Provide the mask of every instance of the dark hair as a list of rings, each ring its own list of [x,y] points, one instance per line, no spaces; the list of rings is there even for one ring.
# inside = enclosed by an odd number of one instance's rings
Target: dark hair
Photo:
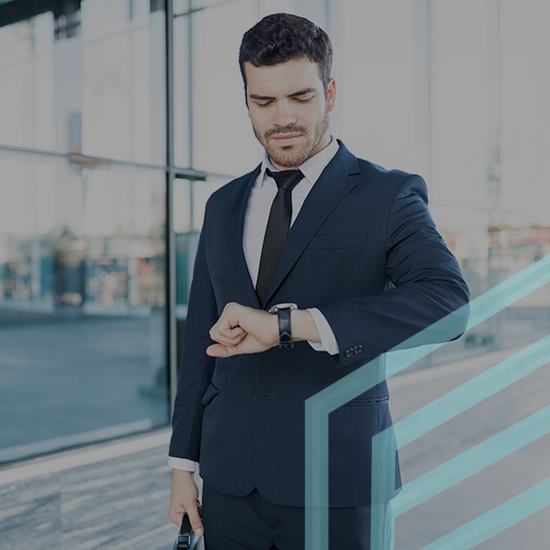
[[[326,93],[331,76],[333,50],[330,40],[326,32],[307,19],[299,16],[283,13],[279,13],[266,16],[244,34],[239,51],[239,64],[246,90],[247,83],[244,67],[246,61],[257,67],[277,65],[292,60],[306,57],[318,65],[322,82]]]

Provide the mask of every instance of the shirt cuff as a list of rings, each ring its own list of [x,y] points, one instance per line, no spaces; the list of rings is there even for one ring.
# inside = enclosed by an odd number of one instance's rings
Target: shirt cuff
[[[199,472],[199,463],[188,459],[173,457],[169,456],[168,461],[169,466],[175,469],[195,472]]]
[[[331,355],[335,355],[339,354],[339,347],[334,334],[328,322],[323,314],[316,308],[309,308],[307,309],[311,314],[321,339],[321,343],[309,341],[308,342],[315,351],[320,351],[329,353]]]

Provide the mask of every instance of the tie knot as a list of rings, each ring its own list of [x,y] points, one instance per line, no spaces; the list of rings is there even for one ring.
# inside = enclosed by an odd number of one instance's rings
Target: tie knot
[[[274,179],[279,189],[283,189],[287,190],[292,191],[301,179],[304,177],[301,171],[296,169],[276,172],[272,172],[270,169],[266,169],[267,174]]]

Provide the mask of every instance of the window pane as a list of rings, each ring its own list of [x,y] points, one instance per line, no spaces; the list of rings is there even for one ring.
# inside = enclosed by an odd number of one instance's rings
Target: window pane
[[[169,423],[166,356],[165,263],[165,172],[141,171],[120,171],[98,167],[82,167],[59,160],[46,160],[23,154],[5,153],[0,157],[0,350],[0,462],[144,430]]]
[[[164,11],[149,11],[148,2],[121,0],[87,0],[81,4],[65,3],[65,12],[55,16],[52,11],[0,28],[0,140],[1,144],[75,153],[147,163],[165,164],[165,124]]]
[[[251,170],[261,161],[260,150],[254,137],[246,109],[243,86],[238,63],[238,51],[243,34],[256,23],[256,3],[252,0],[240,0],[198,12],[193,16],[194,52],[193,92],[194,96],[194,122],[193,127],[194,137],[194,168],[224,174],[242,174]]]

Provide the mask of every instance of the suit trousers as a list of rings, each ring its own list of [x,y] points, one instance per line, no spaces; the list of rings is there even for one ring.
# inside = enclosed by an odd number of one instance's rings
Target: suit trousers
[[[245,496],[234,496],[219,492],[203,483],[202,509],[205,534],[205,550],[305,550],[305,508],[286,506],[269,503],[256,490]],[[329,509],[329,550],[390,550],[393,546],[393,518],[389,501],[377,504],[354,507]],[[381,524],[376,526],[380,534],[378,540],[383,541],[377,549],[371,548],[371,509],[375,506],[382,507]]]

